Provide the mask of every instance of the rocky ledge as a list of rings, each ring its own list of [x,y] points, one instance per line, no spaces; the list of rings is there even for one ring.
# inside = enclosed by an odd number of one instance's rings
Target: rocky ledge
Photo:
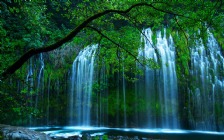
[[[47,135],[43,133],[38,132],[31,130],[21,127],[17,127],[8,125],[4,125],[0,124],[0,140],[51,140],[51,138]]]

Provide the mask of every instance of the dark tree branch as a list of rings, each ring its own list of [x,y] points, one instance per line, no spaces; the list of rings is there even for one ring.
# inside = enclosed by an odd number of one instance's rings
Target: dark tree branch
[[[89,28],[95,31],[103,37],[105,38],[114,44],[119,48],[122,49],[135,59],[135,61],[136,61],[142,65],[144,65],[138,60],[140,59],[136,59],[138,58],[128,50],[119,44],[114,41],[104,34],[99,30],[97,28],[90,26],[86,26]],[[118,57],[120,57],[119,55]]]
[[[161,12],[170,14],[178,16],[193,19],[189,17],[188,17],[168,11],[162,10],[164,9],[159,9],[152,5],[156,3],[157,2],[155,2],[150,4],[146,3],[140,3],[133,5],[129,8],[125,10],[106,10],[102,12],[96,14],[90,17],[83,22],[73,30],[66,36],[57,42],[51,45],[45,47],[39,48],[33,48],[28,51],[23,55],[14,63],[10,66],[2,73],[0,75],[0,80],[4,80],[5,79],[15,72],[18,69],[29,59],[33,56],[40,53],[47,52],[51,51],[58,48],[64,44],[64,43],[68,42],[73,38],[83,29],[91,22],[101,17],[110,13],[125,14],[129,12],[134,8],[144,6],[149,7]]]
[[[188,47],[188,38],[186,33],[182,27],[179,23],[177,18],[175,16],[174,18],[176,23],[182,32],[183,32],[186,39],[187,45]]]
[[[155,52],[159,57],[158,58],[159,64],[161,64],[161,62],[160,55],[161,57],[160,53],[159,53],[157,48],[153,43],[146,35],[144,32],[137,27],[136,21],[132,21],[131,17],[130,17],[127,15],[124,16],[132,23],[132,24],[140,33],[140,34],[144,36],[144,40],[145,38],[153,48],[154,48]]]

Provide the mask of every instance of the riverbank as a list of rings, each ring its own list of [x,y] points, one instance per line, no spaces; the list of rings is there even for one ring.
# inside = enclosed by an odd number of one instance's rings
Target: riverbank
[[[224,140],[224,132],[208,131],[192,130],[170,129],[155,129],[125,128],[118,128],[98,127],[94,127],[72,126],[50,126],[28,127],[20,127],[5,125],[0,125],[0,140],[195,140],[193,139],[202,140]]]
[[[52,133],[45,134],[44,132],[40,132],[33,130],[27,129],[29,128],[13,126],[0,124],[0,140],[162,140],[162,139],[155,139],[147,137],[132,136],[123,136],[119,135],[115,136],[111,135],[104,135],[100,133],[93,135],[89,134],[91,133],[86,133],[77,135],[75,134],[72,136],[64,137],[66,136],[60,135],[51,135]],[[166,140],[164,138],[163,140]]]
[[[42,133],[28,129],[23,127],[19,127],[7,125],[0,124],[0,140],[52,140],[49,136],[43,133]]]

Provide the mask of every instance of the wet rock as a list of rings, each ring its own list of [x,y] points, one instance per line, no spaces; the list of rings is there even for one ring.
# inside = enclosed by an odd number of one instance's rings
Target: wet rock
[[[139,140],[138,136],[134,136],[133,140]]]
[[[31,130],[21,127],[18,127],[6,125],[1,125],[0,123],[0,132],[3,140],[51,140],[51,138],[45,134],[43,133],[41,133]]]
[[[114,140],[128,140],[131,139],[127,136],[116,136]]]
[[[150,140],[152,139],[144,138],[144,137],[140,139],[142,140]]]
[[[83,140],[78,136],[72,136],[67,139],[69,140]]]

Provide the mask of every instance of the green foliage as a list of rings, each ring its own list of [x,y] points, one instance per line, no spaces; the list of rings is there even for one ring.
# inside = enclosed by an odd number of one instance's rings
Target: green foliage
[[[189,47],[187,43],[188,39],[187,41],[184,35],[184,33],[182,33],[182,32],[177,35],[176,33],[173,33],[174,43],[176,47],[177,56],[176,60],[177,64],[176,68],[177,70],[177,75],[180,80],[180,82],[186,82],[187,78],[189,75],[189,64],[188,66],[190,59],[190,52]]]
[[[124,76],[127,81],[132,83],[136,81],[135,74],[142,74],[142,71],[136,68],[137,59],[143,64],[155,69],[160,69],[159,64],[152,59],[148,59],[138,58],[138,49],[142,44],[140,37],[141,29],[151,27],[154,32],[160,30],[164,35],[164,26],[166,29],[166,37],[170,34],[173,36],[177,53],[176,62],[176,68],[179,82],[186,84],[189,79],[189,68],[190,54],[189,47],[194,45],[196,39],[202,38],[206,45],[207,35],[207,28],[210,28],[224,50],[224,18],[222,2],[217,1],[196,1],[193,3],[190,1],[151,1],[130,0],[126,1],[116,0],[96,0],[93,2],[89,0],[77,1],[72,1],[68,0],[58,1],[35,0],[29,1],[16,0],[14,1],[0,1],[0,74],[19,58],[26,51],[32,48],[39,48],[53,43],[64,37],[69,31],[77,26],[88,18],[95,14],[109,9],[124,10],[137,3],[142,2],[146,2],[154,7],[143,6],[132,9],[129,13],[123,14],[112,13],[99,18],[91,22],[89,25],[95,27],[109,38],[103,37],[88,27],[83,30],[69,43],[64,45],[59,49],[43,54],[45,63],[43,84],[47,85],[50,83],[49,89],[44,88],[44,92],[52,92],[50,96],[50,108],[57,108],[56,112],[63,112],[63,108],[57,103],[59,102],[66,106],[65,91],[66,93],[68,73],[74,59],[80,50],[90,44],[99,44],[99,48],[97,54],[98,67],[101,68],[104,64],[106,68],[106,75],[111,79],[117,74],[124,70]],[[36,80],[39,73],[39,57],[38,55],[31,58],[31,60],[22,67],[12,76],[10,80],[4,82],[0,81],[0,94],[1,98],[0,107],[0,122],[13,121],[12,116],[22,121],[28,121],[26,115],[29,114],[38,118],[44,118],[43,109],[40,105],[46,105],[49,101],[45,98],[40,104],[37,109],[31,108],[31,98],[33,98],[41,92],[36,83],[31,86],[27,80],[27,73],[30,66],[34,69],[33,75],[29,78]],[[108,99],[104,98],[102,102],[109,101],[109,114],[114,117],[118,107],[123,111],[125,105],[129,116],[134,111],[131,103],[137,100],[138,104],[138,110],[144,112],[151,105],[144,102],[143,97],[138,99],[134,98],[134,91],[127,91],[128,95],[126,105],[122,104],[122,98],[117,102],[116,91],[111,90]],[[99,84],[97,81],[94,85],[94,89],[97,93],[101,92],[106,88],[114,88],[113,81],[108,84]],[[156,112],[163,107],[155,101],[149,102],[155,105],[152,110]],[[154,46],[157,43],[156,34],[153,34],[152,38]],[[217,104],[217,113],[221,112]],[[9,87],[8,83],[13,83]],[[55,100],[56,95],[59,99]],[[108,38],[114,41],[112,43]]]
[[[124,110],[126,110],[127,116],[131,117],[136,108],[138,109],[138,112],[146,112],[147,110],[147,102],[149,102],[145,100],[144,97],[139,97],[138,99],[135,95],[135,93],[134,89],[130,88],[126,92],[126,101],[124,105],[124,100],[122,94],[122,92],[118,93],[118,91],[113,88],[114,89],[110,89],[109,96],[104,98],[108,98],[108,114],[111,116],[115,117],[116,113],[123,114]],[[135,104],[136,102],[137,106],[133,105],[134,102]]]
[[[156,45],[157,43],[157,36],[158,35],[154,34],[152,36],[152,41],[153,45]]]
[[[94,139],[92,140],[100,140],[100,136],[96,136],[92,138]]]
[[[5,44],[9,44],[12,48],[11,54],[14,54],[14,46],[19,46],[20,49],[16,48],[16,51],[22,52],[31,48],[41,47],[45,44],[49,44],[62,38],[68,31],[68,29],[75,27],[89,17],[96,13],[109,9],[114,9],[123,10],[128,8],[132,5],[140,2],[141,1],[131,0],[122,2],[114,0],[109,2],[100,0],[94,1],[94,3],[87,0],[80,2],[69,1],[43,1],[19,2],[12,6],[3,2],[5,11],[10,16],[4,16],[1,26],[1,36],[5,36],[5,34],[18,37],[17,34],[21,34],[17,42],[14,37],[7,37],[5,41],[1,41]],[[203,34],[206,29],[206,25],[210,26],[214,24],[214,28],[217,30],[222,29],[223,19],[223,14],[218,13],[223,10],[223,7],[218,7],[220,3],[206,1],[205,3],[197,2],[193,4],[189,2],[179,2],[175,1],[173,2],[147,2],[153,6],[153,7],[142,6],[142,7],[135,8],[125,15],[115,14],[110,14],[102,17],[92,22],[91,25],[97,27],[112,39],[125,48],[126,49],[119,48],[120,53],[126,58],[127,50],[132,52],[137,57],[137,49],[132,46],[139,47],[139,30],[141,31],[143,27],[151,26],[154,31],[160,30],[163,31],[163,28],[167,26],[175,30],[184,31],[189,30],[194,31],[200,29]],[[85,30],[74,39],[74,43],[82,44],[84,46],[90,42],[95,42],[100,39],[100,36],[89,30]],[[15,18],[19,24],[13,24],[12,31],[19,30],[19,32],[17,33],[6,32],[8,27],[5,21],[13,21]],[[100,42],[104,47],[108,45],[115,48],[118,47],[106,39],[102,39]],[[9,62],[3,64],[1,71],[18,58],[21,54],[17,55],[11,59],[7,59]],[[156,44],[155,34],[153,37],[153,43]],[[206,40],[206,34],[201,36]],[[116,60],[114,56],[110,61]],[[10,56],[6,55],[2,59]],[[119,69],[115,67],[115,71]],[[204,10],[205,8],[210,10]],[[214,8],[216,5],[217,9]]]
[[[213,34],[217,40],[222,49],[223,51],[224,49],[224,33],[220,32],[214,32],[213,30]]]
[[[12,124],[17,125],[22,122],[26,122],[27,114],[31,114],[29,113],[33,112],[33,108],[28,107],[27,105],[29,104],[29,100],[25,100],[27,99],[25,95],[20,95],[16,93],[9,93],[11,94],[5,93],[0,91],[0,98],[5,100],[1,100],[0,105],[0,113],[2,114],[0,118],[0,122],[3,123],[8,123]],[[1,89],[2,87],[6,89],[6,87],[3,87],[1,84]]]
[[[108,135],[103,135],[102,139],[104,140],[108,140]]]

